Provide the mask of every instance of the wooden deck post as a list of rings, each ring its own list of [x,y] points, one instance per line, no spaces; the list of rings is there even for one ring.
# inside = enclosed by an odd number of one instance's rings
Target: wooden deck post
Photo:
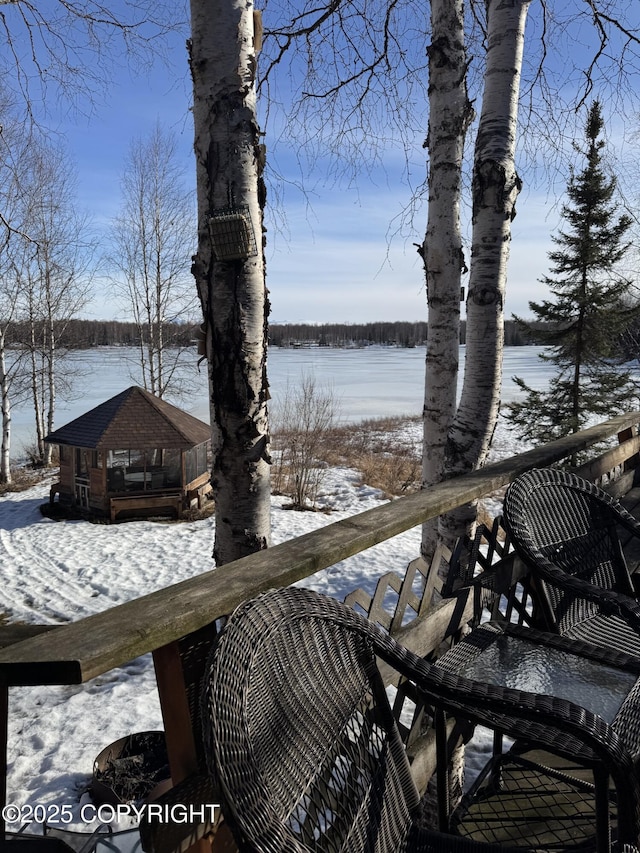
[[[198,761],[187,699],[186,690],[178,642],[174,641],[153,651],[153,657],[160,702],[164,724],[167,749],[172,780],[174,785],[198,770]]]
[[[187,698],[184,674],[177,640],[153,651],[153,657],[160,702],[165,729],[165,736],[172,780],[174,786],[191,774],[197,772],[199,764]],[[198,841],[189,848],[188,853],[237,853],[237,846],[226,824],[222,821],[218,823],[212,836],[203,838]]]

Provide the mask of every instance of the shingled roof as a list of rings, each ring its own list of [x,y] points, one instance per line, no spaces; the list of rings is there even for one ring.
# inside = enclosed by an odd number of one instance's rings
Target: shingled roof
[[[205,423],[139,387],[133,386],[51,433],[45,439],[47,443],[103,450],[154,448],[183,449],[204,443],[211,437],[210,427]]]

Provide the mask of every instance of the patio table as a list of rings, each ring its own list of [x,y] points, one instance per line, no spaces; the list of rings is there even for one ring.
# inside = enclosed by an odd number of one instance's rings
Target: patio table
[[[621,754],[626,754],[634,765],[640,754],[640,660],[629,655],[506,623],[489,622],[477,628],[438,661],[438,665],[457,675],[479,682],[549,697],[549,706],[556,712],[564,707],[567,719],[578,719],[583,708],[602,720],[602,732],[589,730],[585,721],[585,742],[581,744],[573,737],[559,735],[552,751],[570,762],[569,771],[565,760],[561,774],[548,766],[536,767],[522,755],[527,749],[528,725],[521,726],[516,745],[504,755],[500,739],[496,741],[492,758],[452,819],[461,834],[474,832],[481,824],[485,826],[481,840],[510,840],[524,831],[525,815],[512,813],[511,818],[518,827],[512,832],[499,824],[506,797],[512,797],[509,809],[513,809],[513,795],[507,791],[517,777],[532,788],[546,785],[562,790],[562,798],[574,802],[576,825],[571,827],[570,808],[561,821],[567,840],[575,842],[577,824],[592,825],[593,813],[585,817],[584,802],[588,791],[595,802],[598,849],[607,849],[610,833],[610,803],[609,775],[613,776],[617,790],[618,820],[626,820],[624,809],[638,814],[640,807],[637,797],[621,807],[622,793],[629,794],[632,780],[616,779],[615,757],[605,761],[588,742],[612,738]],[[472,805],[479,795],[484,797],[483,818]],[[593,784],[584,784],[585,768],[593,774]],[[494,786],[487,788],[487,779],[493,776]],[[537,720],[531,719],[532,731]],[[530,781],[537,774],[537,783]]]

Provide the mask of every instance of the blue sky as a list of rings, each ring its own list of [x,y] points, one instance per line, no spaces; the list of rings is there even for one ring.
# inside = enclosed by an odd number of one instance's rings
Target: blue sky
[[[409,201],[409,190],[382,173],[375,183],[365,178],[356,186],[331,186],[324,188],[316,184],[309,200],[292,186],[285,188],[283,205],[268,214],[267,280],[272,306],[271,321],[359,322],[383,320],[415,320],[427,318],[422,264],[413,244],[420,241],[426,224],[426,207],[415,216],[414,229],[398,235],[398,220]],[[91,213],[98,228],[106,227],[119,208],[119,178],[131,139],[149,133],[157,119],[177,132],[187,172],[193,174],[192,125],[188,105],[188,80],[167,79],[166,69],[158,69],[151,75],[138,76],[134,83],[126,78],[109,89],[107,103],[101,104],[89,122],[81,118],[65,125],[64,134],[78,167],[79,203]],[[541,295],[537,280],[546,270],[546,253],[550,247],[549,235],[557,220],[548,201],[524,187],[514,225],[507,312],[526,313],[528,300]],[[97,319],[118,315],[118,308],[108,295],[97,295],[85,314]],[[279,151],[279,167],[292,163],[294,157]],[[418,162],[416,169],[427,168]]]
[[[391,153],[386,174],[379,171],[355,184],[322,187],[315,178],[310,200],[291,186],[285,188],[283,205],[269,217],[267,268],[273,321],[350,322],[427,319],[422,265],[413,244],[421,241],[426,223],[426,207],[419,208],[412,227],[397,233],[399,217],[409,201],[410,192],[400,181],[401,169]],[[78,168],[79,204],[91,214],[99,232],[118,211],[120,174],[132,137],[147,135],[158,120],[178,134],[187,174],[193,176],[192,127],[189,110],[190,86],[184,37],[177,34],[171,41],[170,68],[158,63],[149,73],[120,70],[112,84],[97,101],[95,112],[89,119],[76,117],[58,125]],[[526,176],[513,229],[506,312],[528,316],[528,301],[545,295],[538,280],[547,272],[551,235],[560,221],[555,197],[529,184]],[[84,313],[93,318],[122,317],[122,311],[103,286]],[[278,168],[296,178],[295,152],[277,149]],[[413,181],[420,181],[426,169],[421,141],[417,139],[412,166]]]

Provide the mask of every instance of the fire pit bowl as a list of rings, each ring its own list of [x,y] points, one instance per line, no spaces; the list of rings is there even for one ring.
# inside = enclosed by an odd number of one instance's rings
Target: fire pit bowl
[[[120,803],[152,799],[170,785],[170,777],[164,731],[147,731],[128,735],[115,741],[101,751],[94,761],[93,774],[90,790],[91,797],[96,804],[109,804],[116,805]]]

